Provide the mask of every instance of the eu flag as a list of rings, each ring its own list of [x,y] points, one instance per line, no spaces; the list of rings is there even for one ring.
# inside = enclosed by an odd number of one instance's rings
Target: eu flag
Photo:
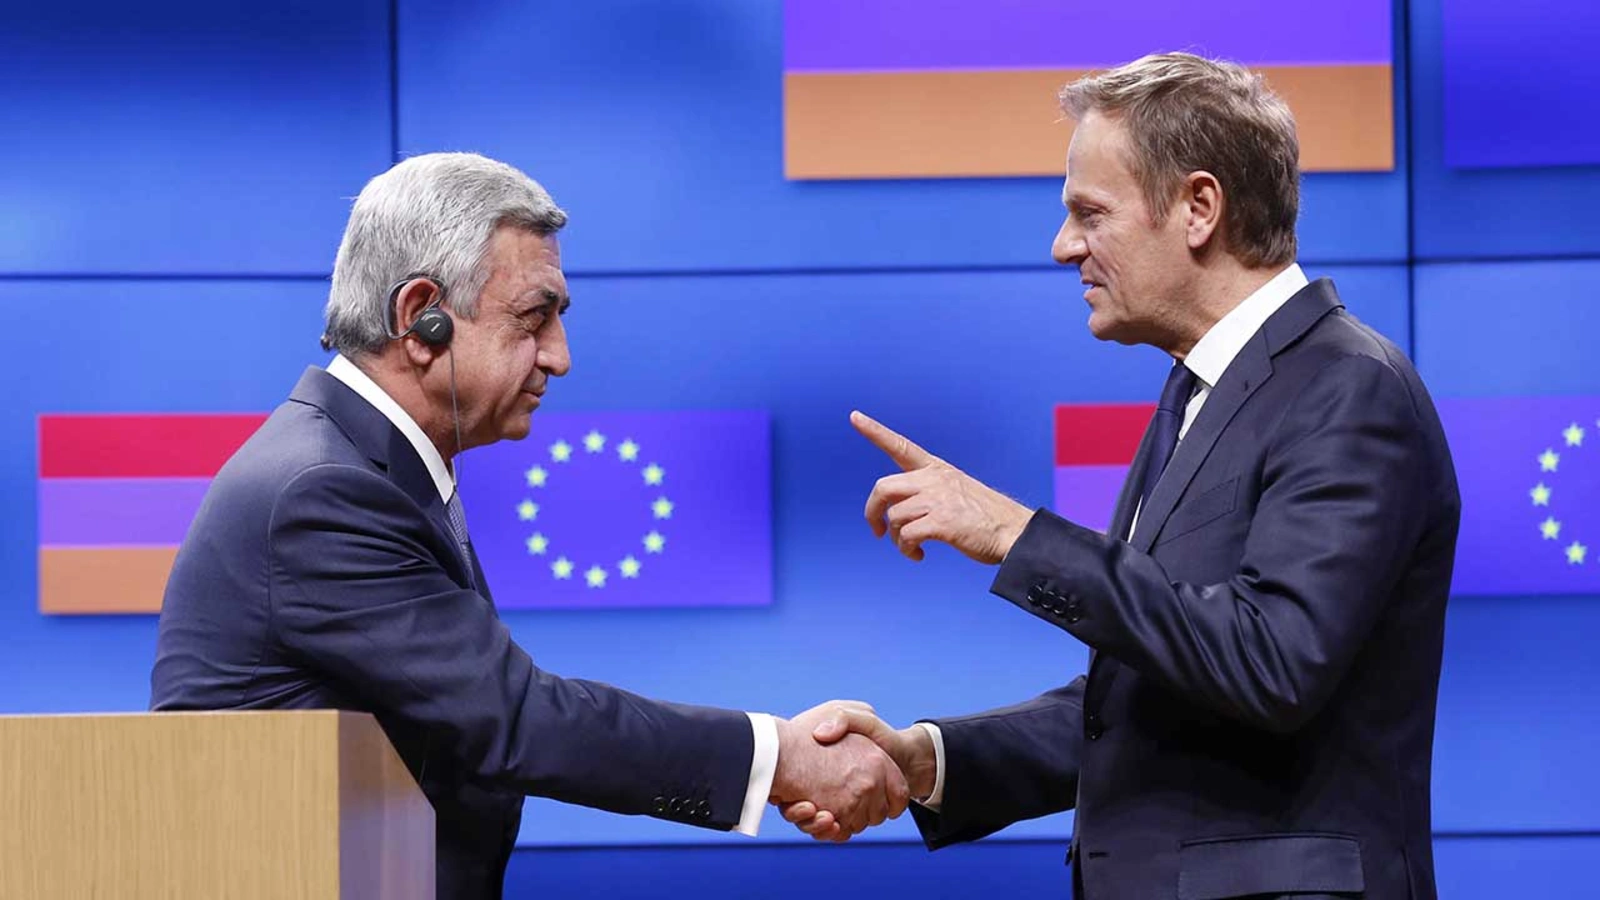
[[[770,427],[767,413],[757,411],[538,413],[527,440],[503,442],[466,453],[458,482],[471,538],[498,606],[503,609],[731,606],[768,605],[772,598]]]
[[[1590,548],[1600,545],[1600,432],[1600,396],[1443,399],[1437,403],[1456,465],[1462,500],[1461,528],[1453,585],[1454,594],[1600,594],[1600,554]]]

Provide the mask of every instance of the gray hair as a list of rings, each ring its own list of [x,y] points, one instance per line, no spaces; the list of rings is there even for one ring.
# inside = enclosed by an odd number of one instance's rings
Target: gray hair
[[[489,275],[486,257],[492,235],[502,226],[520,228],[542,236],[553,235],[565,225],[568,216],[539,184],[520,171],[503,163],[472,153],[435,153],[410,157],[370,180],[356,198],[337,254],[325,314],[325,343],[350,357],[377,351],[389,340],[393,311],[387,307],[390,288],[410,275],[425,274],[440,281],[454,313],[469,320],[474,317],[479,296]]]
[[[1186,176],[1196,171],[1206,171],[1217,177],[1225,196],[1224,231],[1233,254],[1250,267],[1292,262],[1297,252],[1295,230],[1299,199],[1299,148],[1294,119],[1286,104],[1267,88],[1261,76],[1235,63],[1209,60],[1189,53],[1174,52],[1147,56],[1109,71],[1085,77],[1061,89],[1061,108],[1075,120],[1094,110],[1114,119],[1126,127],[1134,153],[1130,162],[1156,225],[1161,225]]]

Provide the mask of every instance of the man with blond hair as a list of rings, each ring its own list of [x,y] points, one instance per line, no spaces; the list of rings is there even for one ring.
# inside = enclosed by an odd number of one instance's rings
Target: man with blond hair
[[[1019,820],[1075,808],[1075,834],[1069,850],[1076,897],[1109,898],[1357,897],[1429,900],[1435,896],[1430,827],[1431,751],[1444,624],[1461,505],[1453,467],[1429,394],[1401,350],[1346,312],[1330,280],[1309,281],[1295,262],[1299,149],[1292,115],[1257,76],[1238,66],[1178,53],[1149,57],[1068,85],[1061,102],[1075,123],[1063,196],[1068,215],[1054,241],[1053,257],[1081,274],[1092,334],[1103,340],[1158,346],[1175,360],[1106,534],[1022,506],[859,412],[852,422],[902,470],[878,481],[866,504],[870,526],[917,560],[926,541],[943,541],[981,563],[999,565],[992,592],[1092,648],[1087,675],[1019,706],[891,730],[863,709],[819,728],[819,738],[864,731],[889,750],[908,776],[918,826],[931,849],[982,837]],[[830,817],[803,803],[787,806],[786,816],[817,837],[840,837]]]

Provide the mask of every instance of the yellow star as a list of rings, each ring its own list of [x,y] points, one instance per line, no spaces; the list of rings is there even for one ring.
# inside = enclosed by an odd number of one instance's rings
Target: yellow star
[[[1566,556],[1569,564],[1578,565],[1584,563],[1587,551],[1587,547],[1578,542],[1574,542],[1565,549]]]
[[[628,579],[637,578],[643,564],[630,554],[619,563],[619,570],[623,578]]]
[[[574,568],[574,564],[563,555],[550,565],[555,578],[560,579],[569,579]]]
[[[585,572],[585,577],[587,585],[591,588],[599,588],[604,587],[607,577],[607,572],[603,569],[597,566],[593,566]]]
[[[1564,430],[1563,435],[1569,447],[1581,446],[1585,433],[1584,429],[1579,426],[1575,423],[1571,423],[1568,428]]]
[[[533,487],[544,487],[547,483],[548,473],[543,467],[535,466],[528,470],[525,474],[528,486]]]
[[[618,447],[618,453],[620,461],[629,462],[637,461],[640,446],[631,439],[625,439]]]
[[[559,440],[550,447],[551,456],[554,461],[564,463],[569,461],[573,450],[572,446],[563,440]]]
[[[517,510],[520,521],[531,521],[535,520],[540,509],[538,505],[526,499],[518,505]]]
[[[1539,526],[1543,538],[1547,540],[1554,540],[1558,538],[1561,528],[1561,524],[1552,517],[1548,517]]]
[[[675,505],[665,497],[660,497],[650,505],[655,518],[660,519],[670,519]]]
[[[585,450],[590,453],[597,453],[602,451],[607,439],[596,430],[591,430],[583,439]]]
[[[529,553],[533,555],[544,555],[548,546],[548,540],[540,533],[536,533],[528,538],[526,545]]]
[[[1530,495],[1535,506],[1548,506],[1552,492],[1551,489],[1541,482],[1530,490]]]
[[[658,465],[653,463],[644,469],[643,476],[645,483],[652,486],[658,486],[662,484],[664,477],[664,470]]]
[[[1557,470],[1560,456],[1551,449],[1548,449],[1538,457],[1542,472],[1553,472]]]
[[[643,543],[649,553],[660,554],[663,550],[665,542],[665,537],[655,530],[644,536]]]

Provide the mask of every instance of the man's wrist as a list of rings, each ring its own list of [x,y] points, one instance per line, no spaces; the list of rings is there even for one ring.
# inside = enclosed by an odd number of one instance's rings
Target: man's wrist
[[[932,736],[925,728],[914,725],[899,731],[902,746],[907,748],[907,757],[900,761],[912,798],[927,799],[935,789],[937,776],[937,761]]]

